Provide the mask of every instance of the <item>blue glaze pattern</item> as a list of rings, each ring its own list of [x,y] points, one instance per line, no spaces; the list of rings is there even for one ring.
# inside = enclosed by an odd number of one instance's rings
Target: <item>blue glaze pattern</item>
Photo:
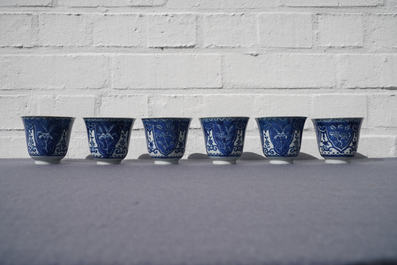
[[[262,150],[266,157],[295,157],[299,155],[301,145],[303,128],[305,123],[306,117],[264,117],[262,118],[257,118],[256,120],[258,125],[262,146]]]
[[[318,146],[320,154],[324,157],[354,157],[356,154],[358,145],[360,130],[363,118],[340,118],[336,119],[312,119],[314,125],[317,139]]]
[[[68,117],[57,117],[35,116],[23,116],[22,119],[24,124],[27,146],[29,155],[34,157],[43,156],[56,156],[62,158],[67,154],[72,126],[74,122],[74,118]]]
[[[190,118],[146,118],[142,120],[145,130],[145,134],[147,142],[147,147],[149,154],[152,158],[161,159],[180,159],[184,154],[185,150],[188,131],[191,120]]]
[[[213,118],[200,118],[201,123],[205,139],[206,148],[208,156],[217,157],[240,157],[243,151],[244,141],[246,128],[249,118],[247,117],[215,117]]]
[[[84,118],[85,124],[86,124],[89,147],[92,156],[96,159],[112,159],[119,160],[127,157],[130,137],[130,132],[134,122],[134,119],[130,118]]]

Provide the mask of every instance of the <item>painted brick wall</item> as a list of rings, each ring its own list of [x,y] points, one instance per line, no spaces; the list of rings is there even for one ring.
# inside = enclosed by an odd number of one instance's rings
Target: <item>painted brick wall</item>
[[[397,157],[397,0],[139,0],[0,0],[0,158],[28,157],[20,115],[64,115],[78,117],[74,127],[68,157],[83,158],[89,154],[83,116],[123,116],[128,117],[181,116],[194,118],[189,135],[186,157],[193,153],[205,153],[203,136],[197,117],[243,115],[251,117],[247,133],[245,151],[261,153],[259,134],[253,117],[277,115],[304,115],[310,118],[327,117],[364,117],[359,153],[369,157]],[[135,124],[128,158],[133,159],[147,152],[142,124],[139,119]],[[312,123],[308,120],[305,127],[302,152],[319,158]]]

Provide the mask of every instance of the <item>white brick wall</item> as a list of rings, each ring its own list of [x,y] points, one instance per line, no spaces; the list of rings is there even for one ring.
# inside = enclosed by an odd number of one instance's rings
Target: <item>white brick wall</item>
[[[263,13],[258,16],[259,30],[259,42],[260,46],[267,47],[300,48],[312,48],[312,14],[308,13]]]
[[[89,24],[87,15],[75,14],[39,14],[38,42],[39,46],[86,46],[90,43],[89,34],[88,24]]]
[[[51,6],[52,2],[52,0],[0,0],[0,6],[3,7],[11,7],[15,6],[26,7],[30,7],[47,6]]]
[[[93,21],[93,28],[92,37],[94,46],[104,46],[127,47],[138,47],[143,45],[144,41],[145,31],[146,31],[144,26],[145,22],[143,16],[134,14],[132,15],[126,14],[110,15],[95,15]]]
[[[247,15],[244,13],[225,13],[221,14],[217,13],[204,16],[204,46],[208,48],[213,47],[250,47],[256,45],[256,21],[254,15]]]
[[[168,13],[164,14],[160,14],[150,15],[148,18],[148,47],[177,47],[181,48],[186,47],[194,47],[196,44],[196,16],[193,14],[171,14]]]
[[[5,47],[9,46],[22,47],[32,47],[32,14],[4,14],[0,16],[0,46]]]
[[[363,14],[322,14],[318,16],[319,29],[318,30],[318,45],[328,47],[361,47],[363,44]]]
[[[367,157],[397,157],[397,0],[132,0],[0,0],[0,150],[0,158],[27,157],[25,138],[20,115],[66,115],[76,117],[68,157],[83,158],[89,154],[83,116],[110,116],[139,118],[134,125],[128,158],[135,159],[146,152],[143,128],[140,118],[165,116],[193,118],[188,140],[186,158],[192,153],[205,153],[199,117],[237,115],[251,117],[248,127],[245,151],[261,154],[260,142],[255,117],[284,115],[307,116],[302,151],[319,159],[311,118],[354,116],[364,117],[359,152]]]
[[[369,22],[370,40],[374,48],[397,48],[397,14],[376,14],[370,18]]]

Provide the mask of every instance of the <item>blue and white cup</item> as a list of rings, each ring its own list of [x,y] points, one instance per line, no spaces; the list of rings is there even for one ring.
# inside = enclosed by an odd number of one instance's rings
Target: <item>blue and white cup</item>
[[[142,121],[144,126],[147,143],[147,147],[149,154],[154,161],[155,164],[161,164],[165,165],[172,164],[178,164],[178,161],[184,156],[186,145],[189,127],[192,118],[143,118]]]
[[[123,159],[127,156],[128,152],[130,137],[130,132],[134,123],[135,119],[131,118],[118,118],[96,117],[83,118],[86,125],[89,148],[92,156],[97,162],[97,164],[103,165],[120,164]]]
[[[359,140],[360,130],[363,118],[326,118],[324,119],[312,119],[315,129],[319,151],[321,156],[324,157],[326,163],[338,164],[345,163],[349,163],[352,157],[356,155]]]
[[[28,152],[31,157],[35,160],[35,164],[59,164],[62,158],[64,158],[67,153],[72,128],[75,118],[69,117],[43,116],[22,116],[23,123],[24,123]]]
[[[269,160],[270,164],[292,164],[294,159],[299,155],[301,146],[303,128],[307,117],[263,117],[259,118],[256,118],[259,130],[263,153]]]
[[[235,164],[237,159],[242,155],[243,151],[246,127],[249,119],[249,117],[209,117],[200,119],[204,135],[207,154],[213,160],[213,164]]]

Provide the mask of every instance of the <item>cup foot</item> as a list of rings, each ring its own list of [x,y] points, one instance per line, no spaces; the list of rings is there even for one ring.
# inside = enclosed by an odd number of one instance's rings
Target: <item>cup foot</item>
[[[30,157],[34,159],[36,165],[47,165],[56,164],[60,164],[60,162],[63,157],[57,156],[32,156]]]
[[[351,159],[349,158],[325,158],[325,163],[330,164],[346,164],[351,162]]]
[[[269,158],[269,163],[272,164],[280,165],[283,164],[293,164],[293,158]]]
[[[212,161],[214,165],[225,165],[236,164],[236,160],[240,157],[211,157],[210,155],[210,158],[214,161]]]
[[[97,160],[97,165],[111,165],[120,164],[121,162],[121,160],[107,160],[105,161]]]
[[[214,160],[213,163],[215,165],[225,165],[236,164],[236,160]]]
[[[38,165],[47,165],[56,164],[60,164],[60,160],[47,161],[39,160],[35,160],[35,164]]]
[[[155,159],[154,164],[159,165],[171,165],[178,164],[179,160],[179,159],[177,160],[156,160]]]

